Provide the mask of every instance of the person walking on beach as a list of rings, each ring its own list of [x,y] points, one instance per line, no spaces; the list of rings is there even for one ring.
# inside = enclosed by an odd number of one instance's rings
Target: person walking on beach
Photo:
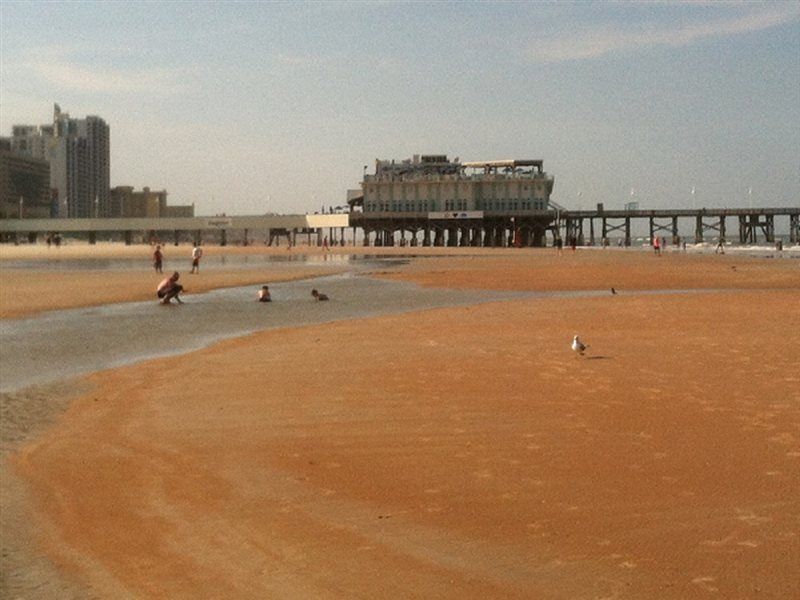
[[[161,246],[157,245],[154,251],[153,256],[153,262],[154,268],[156,273],[163,273],[162,267],[163,259],[163,255],[161,251]]]
[[[161,281],[157,288],[157,296],[161,301],[162,304],[170,304],[172,298],[175,298],[178,303],[183,304],[178,295],[183,291],[183,286],[177,283],[180,276],[178,272],[176,271],[169,277]]]
[[[199,263],[201,258],[203,254],[203,250],[199,246],[199,244],[194,246],[192,253],[192,266],[190,274],[199,274]]]

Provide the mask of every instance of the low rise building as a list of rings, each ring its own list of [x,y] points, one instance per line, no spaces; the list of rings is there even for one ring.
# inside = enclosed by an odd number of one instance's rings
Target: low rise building
[[[194,217],[194,205],[172,206],[167,205],[167,190],[155,191],[146,186],[140,191],[135,191],[132,186],[118,186],[111,189],[110,193],[109,212],[111,217],[134,218]]]

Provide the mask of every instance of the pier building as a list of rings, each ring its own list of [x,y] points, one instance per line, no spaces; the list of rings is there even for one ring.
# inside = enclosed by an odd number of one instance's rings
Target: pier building
[[[360,195],[349,194],[351,227],[363,229],[364,245],[393,246],[399,233],[399,244],[431,246],[541,246],[545,244],[545,235],[554,218],[554,213],[549,205],[554,179],[543,170],[543,160],[518,159],[460,162],[458,158],[452,161],[445,155],[416,155],[409,160],[376,160],[374,174],[368,174],[365,166]]]

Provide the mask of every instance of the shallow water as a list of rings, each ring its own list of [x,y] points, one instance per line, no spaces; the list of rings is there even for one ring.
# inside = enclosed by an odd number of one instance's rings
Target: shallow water
[[[285,266],[289,267],[308,266],[317,269],[324,266],[337,267],[347,266],[357,268],[391,263],[396,264],[407,261],[409,257],[405,256],[383,257],[371,255],[321,254],[286,253],[278,255],[215,255],[211,254],[203,257],[200,264],[202,270],[249,268],[267,265],[272,268]],[[4,260],[1,267],[11,269],[83,271],[138,270],[153,268],[149,256],[135,257],[100,258],[61,258],[54,249],[53,254],[45,258],[12,260]],[[164,259],[163,271],[184,270],[191,270],[191,258],[177,259],[173,257]]]
[[[223,339],[236,337],[260,330],[284,327],[292,327],[393,313],[521,297],[526,294],[507,292],[461,291],[426,289],[412,284],[383,281],[346,274],[308,280],[271,284],[273,303],[256,302],[257,286],[221,289],[206,293],[185,295],[183,305],[161,305],[156,300],[47,312],[31,318],[0,321],[0,391],[6,392],[164,355],[185,353]],[[329,302],[316,302],[309,294],[313,286],[332,297]]]

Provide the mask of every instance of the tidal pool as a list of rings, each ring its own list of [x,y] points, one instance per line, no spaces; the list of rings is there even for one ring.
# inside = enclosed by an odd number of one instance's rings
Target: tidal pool
[[[206,346],[219,340],[241,336],[255,331],[275,328],[292,327],[393,313],[522,297],[525,293],[481,291],[461,291],[421,288],[413,284],[383,281],[348,273],[326,277],[271,284],[272,303],[260,303],[255,299],[259,286],[229,288],[184,296],[184,304],[164,306],[156,300],[113,304],[97,307],[53,311],[23,319],[0,320],[0,391],[7,392],[160,356],[183,353]],[[331,297],[329,302],[316,302],[309,293],[314,286]],[[343,343],[357,343],[357,340],[342,340]]]

